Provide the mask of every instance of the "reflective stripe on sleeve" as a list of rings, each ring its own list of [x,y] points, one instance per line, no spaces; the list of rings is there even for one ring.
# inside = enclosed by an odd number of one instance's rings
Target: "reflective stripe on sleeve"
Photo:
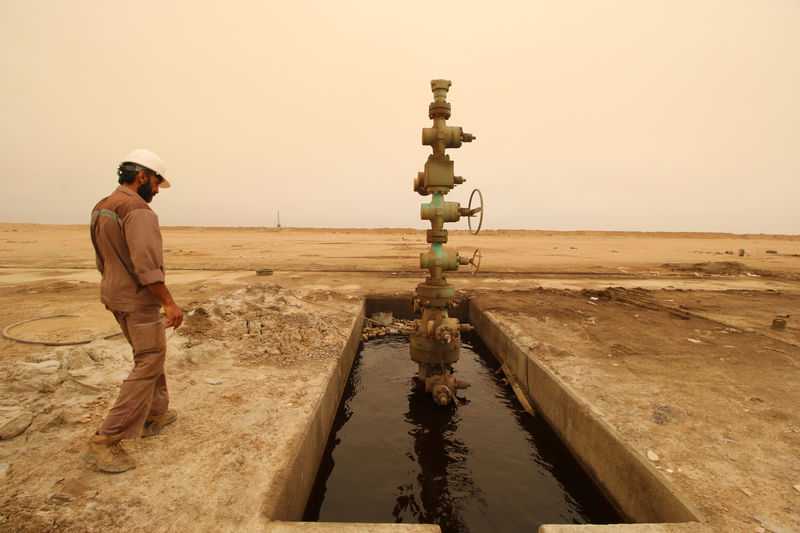
[[[122,225],[121,220],[117,214],[113,211],[105,208],[100,208],[102,209],[92,211],[92,221],[93,223],[98,216],[104,216],[110,218],[116,222],[121,228]]]

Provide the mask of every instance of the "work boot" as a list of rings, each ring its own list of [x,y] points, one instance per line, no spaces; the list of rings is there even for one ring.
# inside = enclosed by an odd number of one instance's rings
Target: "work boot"
[[[141,437],[145,438],[157,435],[159,434],[162,428],[171,423],[177,418],[177,412],[174,410],[169,410],[162,414],[146,421],[141,431]]]
[[[106,472],[117,473],[126,471],[135,468],[135,460],[122,448],[121,443],[124,434],[120,434],[113,436],[98,435],[96,434],[90,438],[86,448],[81,457],[81,458],[89,463],[94,464],[98,469]]]

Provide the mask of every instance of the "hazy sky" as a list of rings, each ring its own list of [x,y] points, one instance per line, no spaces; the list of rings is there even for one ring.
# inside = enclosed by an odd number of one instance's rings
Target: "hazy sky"
[[[484,228],[758,232],[800,234],[800,0],[458,1],[143,1],[0,1],[0,179],[0,222],[87,223],[93,204],[116,187],[116,165],[132,148],[147,147],[163,156],[172,186],[151,203],[164,225],[275,226],[277,210],[285,227],[429,227],[419,219],[419,204],[427,200],[412,191],[412,182],[431,150],[420,143],[420,129],[429,126],[430,79],[451,79],[452,124],[477,135],[477,141],[449,151],[457,172],[469,180],[446,197],[466,204],[472,187],[480,187],[487,203]],[[465,221],[445,227],[464,228]]]

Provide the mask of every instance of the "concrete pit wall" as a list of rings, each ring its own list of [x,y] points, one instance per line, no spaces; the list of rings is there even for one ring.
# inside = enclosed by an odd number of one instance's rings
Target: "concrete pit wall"
[[[469,307],[469,321],[498,360],[506,364],[533,405],[596,483],[628,521],[642,523],[674,523],[700,521],[700,515],[669,481],[663,478],[653,466],[622,441],[618,433],[584,402],[572,393],[562,380],[518,345],[492,316],[484,311],[479,301],[471,300]]]
[[[348,533],[361,532],[384,533],[440,533],[439,525],[423,524],[379,524],[300,522],[315,480],[317,472],[328,438],[360,341],[360,337],[367,311],[373,312],[390,310],[398,317],[410,318],[412,312],[410,296],[407,301],[396,297],[391,301],[386,297],[377,297],[375,301],[369,299],[362,305],[352,323],[351,331],[336,365],[330,374],[326,388],[302,437],[294,455],[280,474],[276,476],[272,486],[266,493],[271,496],[263,505],[260,514],[270,521],[265,526],[263,531],[271,533],[291,533],[305,531],[324,533]]]
[[[341,398],[345,386],[359,345],[361,332],[363,328],[365,307],[362,305],[352,323],[351,331],[336,365],[329,376],[327,386],[315,409],[314,414],[296,448],[296,452],[285,469],[276,476],[272,488],[266,493],[271,496],[262,508],[262,515],[271,520],[281,520],[290,521],[301,520],[309,496],[313,487],[316,475]]]

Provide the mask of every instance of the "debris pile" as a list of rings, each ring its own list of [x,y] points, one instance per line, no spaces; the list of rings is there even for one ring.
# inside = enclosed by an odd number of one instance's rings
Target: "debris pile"
[[[366,341],[378,337],[382,337],[386,335],[410,335],[417,327],[417,321],[412,319],[393,319],[390,325],[381,325],[371,320],[366,321],[361,336],[362,341]]]
[[[263,364],[285,366],[301,362],[318,361],[337,357],[346,338],[349,324],[357,312],[358,300],[332,301],[332,294],[321,292],[301,293],[273,284],[242,288],[210,301],[188,304],[184,324],[176,333],[182,337],[181,342],[187,362],[197,364],[209,357],[216,357],[231,350],[232,344],[236,344],[235,357],[240,364],[257,365]]]

